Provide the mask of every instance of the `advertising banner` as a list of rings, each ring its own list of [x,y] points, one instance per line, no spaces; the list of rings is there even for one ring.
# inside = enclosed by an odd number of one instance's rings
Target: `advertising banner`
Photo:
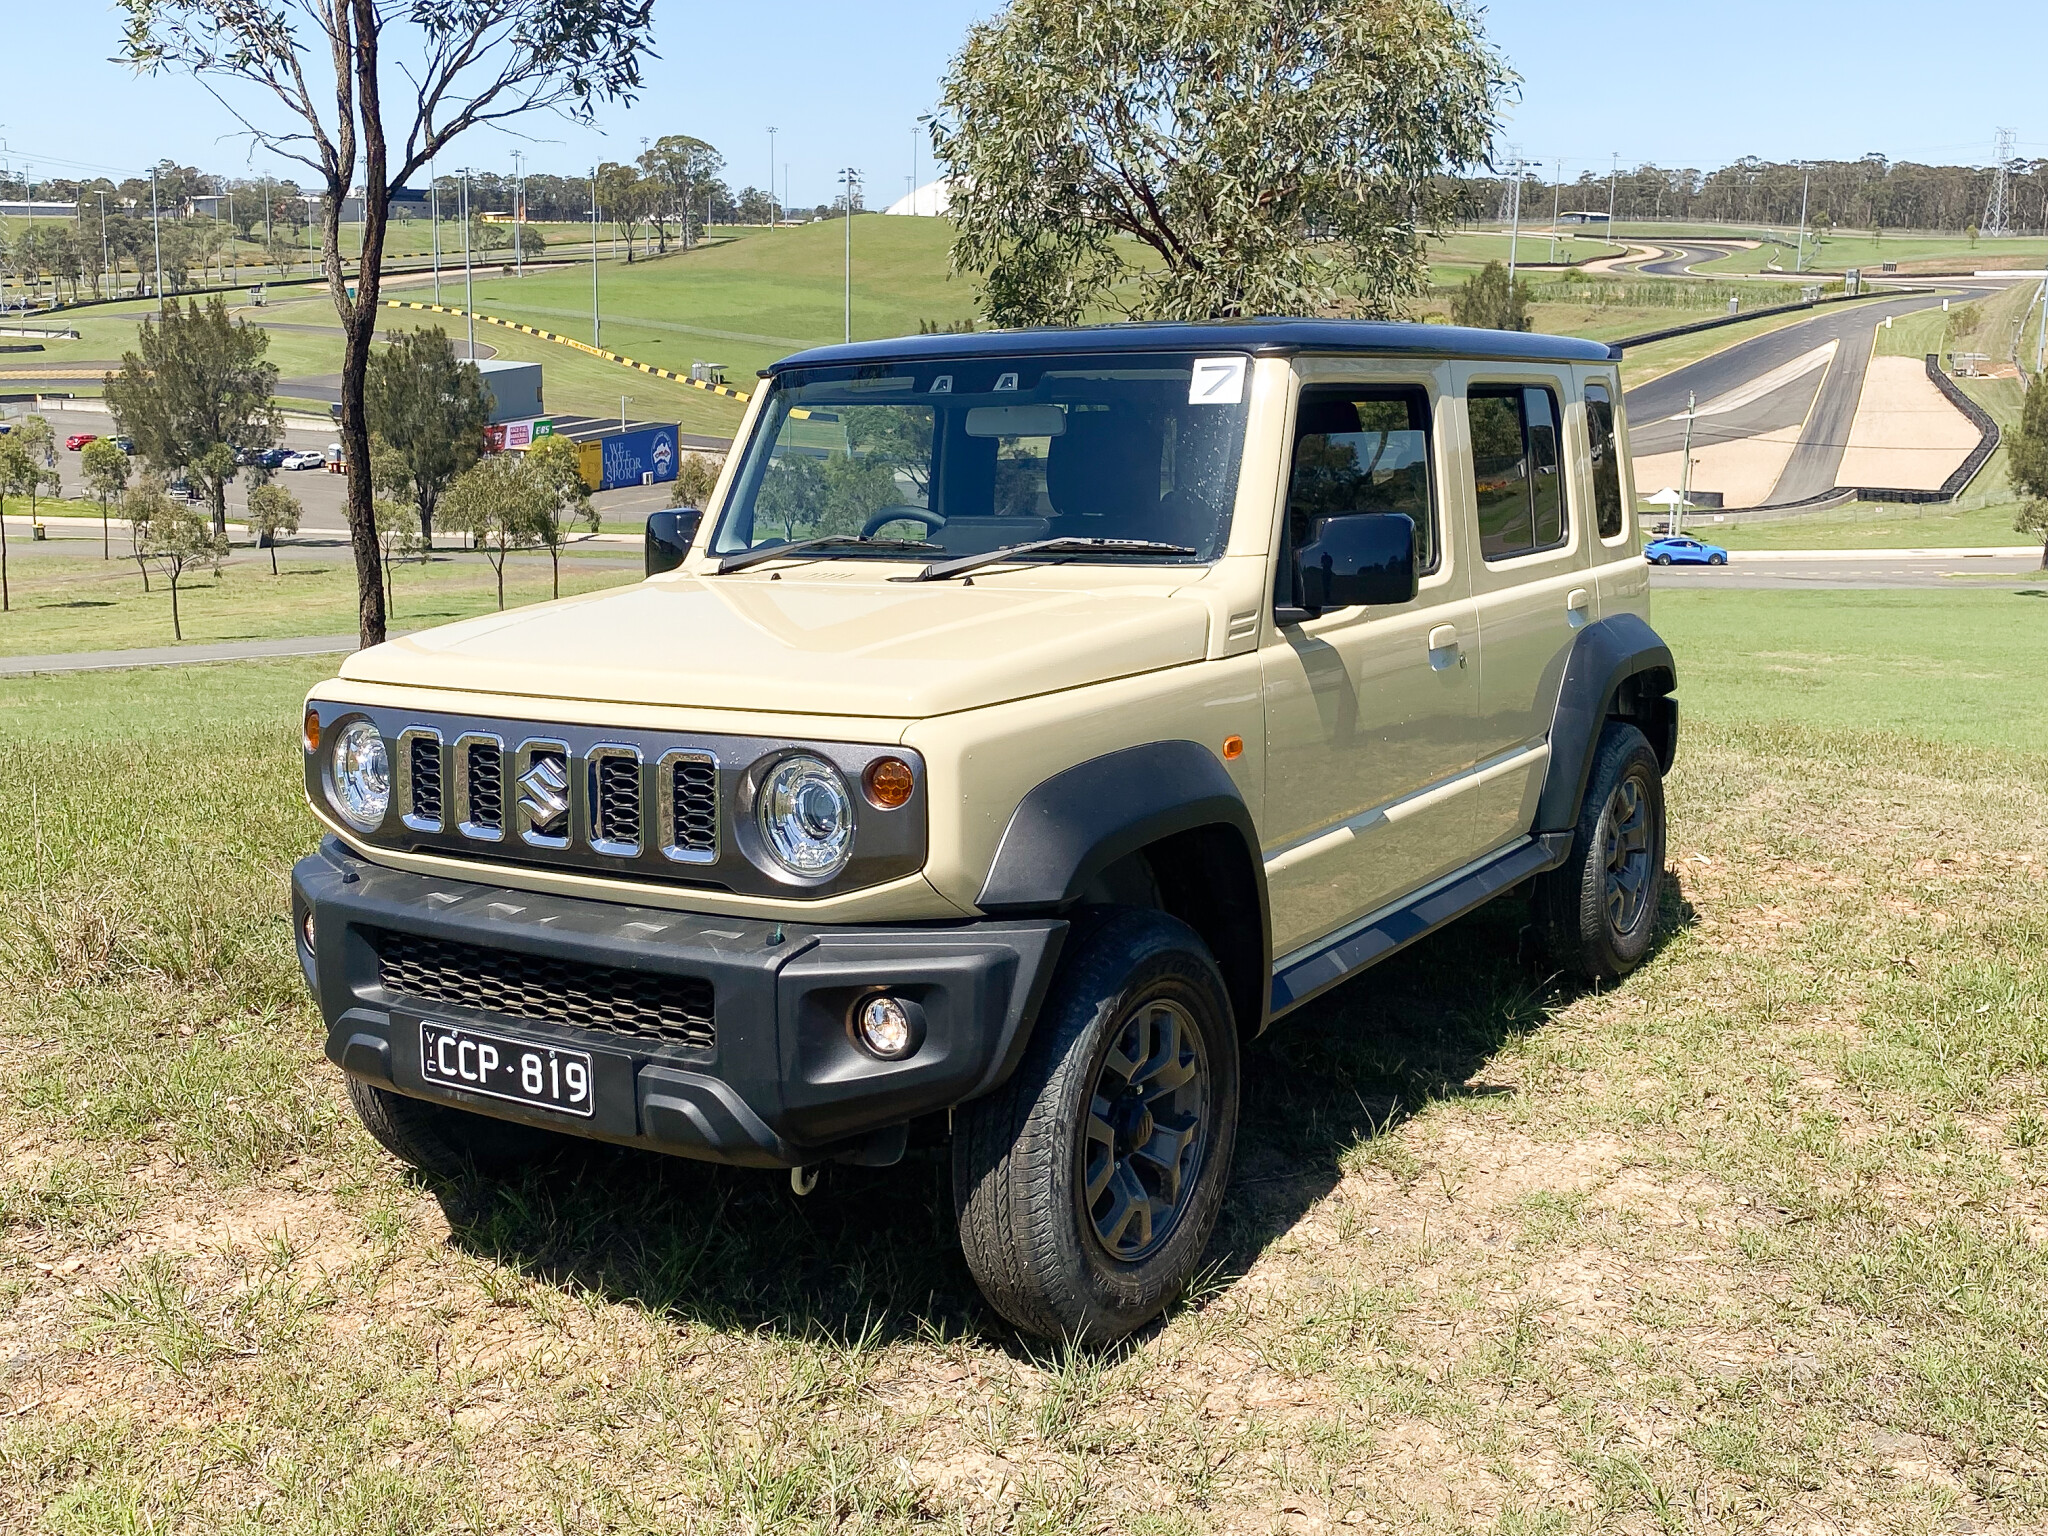
[[[601,452],[600,490],[639,484],[649,478],[658,483],[674,480],[678,466],[677,427],[664,425],[617,434],[608,434],[596,440]]]

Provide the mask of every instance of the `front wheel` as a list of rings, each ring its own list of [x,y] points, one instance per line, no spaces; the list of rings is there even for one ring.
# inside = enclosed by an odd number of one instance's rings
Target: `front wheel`
[[[429,1176],[452,1180],[472,1174],[501,1175],[544,1160],[563,1149],[569,1138],[522,1123],[494,1119],[442,1104],[416,1099],[351,1077],[347,1079],[347,1092],[360,1121],[373,1138],[397,1158]]]
[[[1599,738],[1568,860],[1539,879],[1535,893],[1536,914],[1554,957],[1583,980],[1595,983],[1615,980],[1630,973],[1647,954],[1653,934],[1664,866],[1666,825],[1663,783],[1656,754],[1640,730],[1624,722],[1609,722]]]
[[[1707,564],[1714,566],[1724,566],[1727,562],[1727,556],[1717,553],[1709,556]]]
[[[1104,1344],[1154,1319],[1184,1292],[1215,1225],[1235,1147],[1239,1075],[1237,1032],[1221,974],[1201,937],[1178,919],[1144,909],[1110,909],[1071,939],[1023,1060],[1005,1085],[956,1112],[953,1173],[961,1242],[968,1265],[990,1306],[1019,1329],[1049,1338]]]

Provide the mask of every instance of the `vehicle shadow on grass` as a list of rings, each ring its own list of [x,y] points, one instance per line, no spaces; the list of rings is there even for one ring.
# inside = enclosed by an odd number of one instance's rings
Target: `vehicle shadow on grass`
[[[547,1284],[578,1288],[667,1317],[732,1332],[764,1330],[842,1348],[899,1341],[973,1338],[1028,1355],[1045,1347],[1016,1337],[982,1304],[958,1251],[946,1149],[917,1149],[892,1169],[829,1167],[812,1195],[796,1199],[785,1176],[570,1141],[552,1164],[513,1181],[426,1182],[446,1212],[456,1246]],[[1540,959],[1521,902],[1498,901],[1311,1004],[1247,1050],[1237,1166],[1201,1284],[1205,1293],[1228,1287],[1337,1184],[1345,1154],[1388,1134],[1435,1099],[1510,1092],[1483,1082],[1486,1063],[1580,994]],[[1692,922],[1674,872],[1666,880],[1657,945]]]

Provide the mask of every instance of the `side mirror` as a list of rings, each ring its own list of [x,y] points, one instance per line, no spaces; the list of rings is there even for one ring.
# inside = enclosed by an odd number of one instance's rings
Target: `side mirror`
[[[685,507],[658,511],[649,515],[646,526],[644,552],[646,576],[651,576],[678,568],[685,559],[698,531],[702,516],[701,509]]]
[[[1300,574],[1297,590],[1306,616],[1319,615],[1324,609],[1406,603],[1416,596],[1418,579],[1415,567],[1415,526],[1409,515],[1396,513],[1356,513],[1323,518],[1316,530],[1316,538],[1299,550]]]

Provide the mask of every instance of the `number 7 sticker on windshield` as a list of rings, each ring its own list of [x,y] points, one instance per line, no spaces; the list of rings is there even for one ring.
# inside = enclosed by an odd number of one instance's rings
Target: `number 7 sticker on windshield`
[[[1248,358],[1239,355],[1198,359],[1194,362],[1188,399],[1190,405],[1236,405],[1242,403]]]

